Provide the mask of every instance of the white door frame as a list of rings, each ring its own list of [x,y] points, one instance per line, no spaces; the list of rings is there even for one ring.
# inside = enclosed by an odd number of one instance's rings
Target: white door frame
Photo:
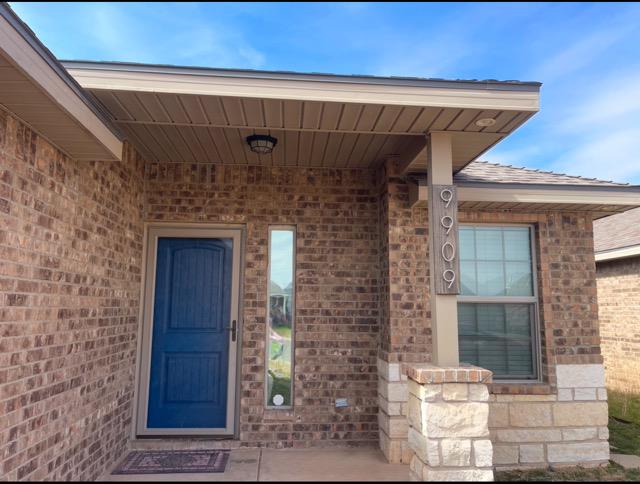
[[[242,251],[243,229],[237,226],[216,226],[196,224],[153,224],[146,227],[145,266],[143,284],[142,316],[139,351],[139,370],[137,390],[136,436],[175,436],[179,435],[190,436],[194,435],[207,436],[233,436],[235,428],[236,392],[238,343],[241,336],[241,329],[239,309],[240,297],[240,267]],[[230,321],[236,320],[236,341],[232,341],[232,334],[229,330],[229,349],[226,424],[224,428],[183,428],[151,429],[147,427],[149,385],[153,328],[153,314],[155,289],[157,251],[158,237],[195,238],[225,238],[233,240],[232,267],[232,281]]]

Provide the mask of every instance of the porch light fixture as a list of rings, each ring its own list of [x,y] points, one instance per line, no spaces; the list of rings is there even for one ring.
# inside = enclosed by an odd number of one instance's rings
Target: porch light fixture
[[[277,139],[271,136],[267,135],[262,135],[256,134],[247,137],[246,140],[251,150],[252,151],[259,154],[268,154],[272,152],[274,148],[277,143]]]
[[[479,127],[488,127],[492,126],[496,124],[496,120],[492,118],[482,118],[475,121],[475,125]]]

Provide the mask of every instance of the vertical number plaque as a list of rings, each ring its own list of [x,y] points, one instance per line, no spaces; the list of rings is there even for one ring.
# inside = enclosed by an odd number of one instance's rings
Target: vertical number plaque
[[[433,221],[430,225],[432,230],[434,257],[434,273],[432,277],[432,282],[435,286],[435,293],[445,295],[456,295],[460,293],[458,242],[457,201],[455,185],[434,185],[429,187],[429,196],[431,200],[429,217]]]

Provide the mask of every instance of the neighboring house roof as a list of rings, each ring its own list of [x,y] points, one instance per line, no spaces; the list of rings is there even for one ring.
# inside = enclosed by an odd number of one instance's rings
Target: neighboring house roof
[[[569,175],[547,171],[517,167],[482,161],[476,161],[469,164],[454,176],[455,183],[499,183],[522,184],[564,185],[568,186],[575,185],[621,187],[628,186],[628,184]]]
[[[640,255],[640,208],[636,208],[625,212],[605,217],[594,222],[594,247],[596,254],[596,260],[607,260]]]

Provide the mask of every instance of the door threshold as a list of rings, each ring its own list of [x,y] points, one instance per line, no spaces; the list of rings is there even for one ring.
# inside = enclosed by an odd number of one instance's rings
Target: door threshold
[[[173,436],[169,437],[161,437],[153,436],[151,437],[137,437],[130,441],[130,450],[207,450],[215,449],[216,450],[229,450],[241,447],[241,441],[232,437],[205,437],[197,436],[177,437]]]

